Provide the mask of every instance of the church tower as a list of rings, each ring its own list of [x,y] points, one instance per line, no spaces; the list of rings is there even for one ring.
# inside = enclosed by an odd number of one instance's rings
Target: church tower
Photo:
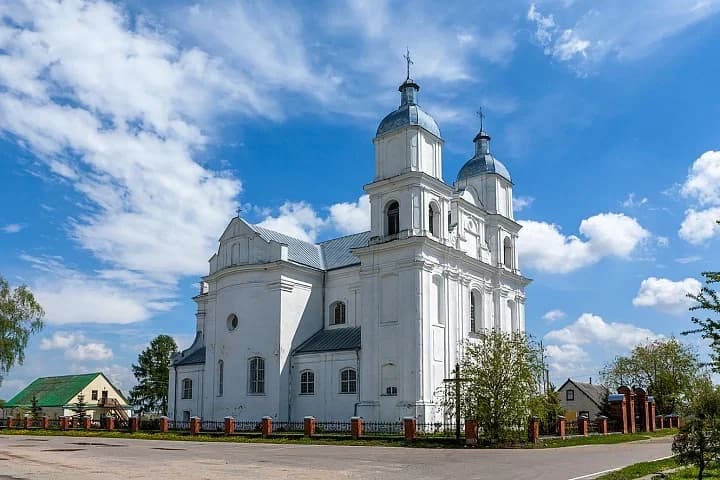
[[[408,64],[407,77],[400,87],[400,106],[381,121],[374,139],[376,172],[374,182],[364,188],[370,196],[371,212],[371,243],[384,242],[399,238],[428,235],[440,241],[445,241],[447,226],[445,220],[449,211],[449,198],[451,191],[442,179],[442,150],[443,140],[438,126],[434,119],[422,109],[418,103],[419,86],[410,76],[410,58],[408,53],[405,57]]]

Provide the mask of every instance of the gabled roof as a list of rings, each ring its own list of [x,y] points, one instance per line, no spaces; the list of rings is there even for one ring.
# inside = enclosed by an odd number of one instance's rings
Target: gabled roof
[[[347,327],[343,328],[324,329],[319,331],[295,350],[294,354],[314,353],[331,351],[354,350],[359,350],[361,347],[361,327]]]
[[[249,226],[254,230],[266,241],[274,241],[288,246],[288,260],[322,270],[330,270],[355,265],[360,263],[359,259],[352,254],[351,249],[368,245],[369,232],[363,232],[325,241],[318,244],[314,244],[285,234],[256,225]]]
[[[5,407],[31,406],[33,396],[35,396],[39,407],[61,407],[69,404],[76,395],[91,382],[100,375],[101,375],[112,385],[106,377],[100,372],[86,374],[58,376],[52,377],[42,377],[37,379],[16,395],[6,403]]]
[[[196,350],[186,356],[182,356],[178,358],[173,362],[173,366],[189,365],[196,364],[201,364],[205,363],[206,359],[206,348],[204,346]]]
[[[557,389],[558,392],[562,391],[569,384],[573,385],[578,390],[582,392],[587,397],[596,404],[598,408],[602,408],[602,405],[609,392],[607,388],[601,384],[597,384],[578,382],[569,378],[562,386]]]

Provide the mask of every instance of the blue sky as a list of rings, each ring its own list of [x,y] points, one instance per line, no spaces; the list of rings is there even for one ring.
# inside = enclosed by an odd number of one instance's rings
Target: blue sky
[[[7,2],[0,7],[0,203],[0,272],[13,284],[28,283],[47,310],[46,328],[31,340],[25,365],[13,368],[0,387],[0,398],[8,398],[36,376],[102,370],[127,390],[134,383],[128,367],[153,336],[167,332],[187,347],[194,331],[193,296],[223,228],[239,207],[248,220],[316,241],[366,229],[368,212],[362,186],[371,180],[374,167],[372,139],[379,120],[399,104],[397,87],[404,78],[403,54],[408,46],[414,59],[413,76],[421,86],[420,103],[438,121],[444,138],[444,177],[449,183],[472,153],[478,122],[474,112],[482,105],[494,154],[508,166],[515,182],[516,218],[521,222],[520,267],[534,281],[527,291],[527,330],[548,345],[554,379],[596,377],[601,364],[646,339],[677,334],[690,326],[685,293],[700,288],[699,272],[718,267],[720,199],[720,103],[716,84],[719,72],[720,0],[652,0],[591,2],[569,0],[486,2],[412,2],[369,1],[261,2],[128,2],[39,0]],[[694,338],[686,338],[702,352],[705,348]]]

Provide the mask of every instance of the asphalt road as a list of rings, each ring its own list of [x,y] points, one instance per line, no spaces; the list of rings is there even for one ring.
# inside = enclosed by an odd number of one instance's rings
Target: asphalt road
[[[671,438],[665,438],[622,444],[527,450],[464,450],[379,447],[182,442],[145,440],[75,437],[42,437],[8,435],[0,437],[0,480],[51,479],[55,480],[112,479],[260,479],[264,480],[287,479],[427,479],[558,480],[583,480],[593,478],[595,473],[639,462],[665,457],[670,454]]]

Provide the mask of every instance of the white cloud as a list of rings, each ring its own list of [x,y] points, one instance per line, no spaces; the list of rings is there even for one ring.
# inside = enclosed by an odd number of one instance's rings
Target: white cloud
[[[1,231],[7,234],[12,234],[20,232],[24,227],[25,226],[20,224],[16,224],[12,223],[14,224],[8,224],[1,227],[0,226],[0,231]]]
[[[366,231],[370,229],[370,204],[368,195],[362,195],[357,202],[343,203],[334,204],[329,208],[330,212],[330,220],[335,228],[340,232],[344,234],[351,234]]]
[[[210,170],[193,159],[207,142],[202,126],[218,111],[229,108],[250,112],[262,111],[247,92],[224,72],[222,63],[197,49],[181,49],[138,16],[132,24],[120,6],[104,1],[67,0],[63,1],[18,2],[0,8],[0,48],[5,53],[0,59],[0,129],[13,135],[55,174],[67,179],[82,196],[87,214],[70,219],[69,229],[73,238],[84,248],[111,265],[169,282],[181,275],[204,273],[207,254],[214,249],[217,235],[229,220],[241,184],[226,173]]]
[[[698,245],[716,236],[720,236],[720,226],[716,223],[720,218],[720,151],[706,151],[693,163],[687,178],[681,187],[681,194],[685,197],[698,202],[698,208],[690,208],[685,212],[685,216],[679,231],[679,236],[691,244]]]
[[[626,199],[622,202],[622,206],[626,208],[638,207],[645,205],[649,202],[648,201],[647,197],[643,197],[638,200],[635,197],[635,193],[631,192]]]
[[[582,345],[591,344],[597,344],[606,349],[630,349],[641,343],[658,338],[656,334],[650,330],[632,324],[615,322],[607,323],[599,316],[589,313],[584,313],[573,323],[563,328],[547,332],[544,339],[562,344]]]
[[[101,343],[87,343],[77,345],[72,348],[65,351],[65,356],[71,359],[81,361],[102,361],[111,359],[113,355],[112,349]]]
[[[548,366],[552,373],[552,377],[557,378],[579,376],[580,373],[585,373],[591,360],[589,355],[583,348],[576,344],[565,344],[561,345],[548,345],[546,348]]]
[[[674,281],[664,278],[649,277],[641,282],[640,288],[637,294],[633,300],[633,305],[640,307],[652,307],[660,311],[675,314],[687,313],[689,307],[695,303],[686,295],[690,294],[697,294],[700,290],[702,285],[699,281],[693,278],[685,278],[684,280]]]
[[[545,320],[549,323],[551,323],[562,319],[566,317],[566,313],[563,311],[559,309],[554,309],[545,313],[542,317]]]
[[[694,209],[688,209],[685,213],[685,217],[681,224],[679,232],[679,236],[691,244],[698,245],[712,238],[720,235],[720,226],[716,223],[720,218],[720,207],[715,207],[697,211]]]
[[[52,336],[41,339],[40,346],[40,350],[50,350],[59,349],[64,350],[69,348],[76,344],[85,340],[85,336],[79,333],[61,332],[55,332]]]
[[[648,55],[663,41],[720,11],[720,1],[709,0],[698,3],[696,8],[688,8],[687,2],[680,0],[639,0],[631,2],[620,0],[609,0],[601,3],[571,2],[552,13],[543,14],[534,3],[530,5],[526,19],[536,26],[535,39],[546,55],[574,66],[582,75],[598,63],[608,58],[630,60]]]
[[[312,206],[305,202],[287,202],[280,207],[278,216],[269,216],[259,223],[259,226],[274,230],[308,242],[315,242],[318,232],[327,222],[318,216]]]
[[[695,262],[700,261],[702,257],[693,255],[695,256],[678,257],[680,258],[675,259],[675,262],[682,264],[694,263]]]
[[[695,199],[702,205],[720,205],[720,151],[707,151],[700,156],[693,164],[686,180],[681,188],[682,195],[686,197]]]
[[[588,239],[585,241],[574,235],[565,236],[556,225],[537,221],[519,221],[523,228],[518,239],[518,248],[521,259],[521,265],[552,273],[567,273],[595,263],[605,257],[628,258],[638,245],[651,235],[636,220],[623,214],[611,213],[602,213],[583,220],[580,225],[579,232]]]
[[[528,196],[519,196],[513,199],[513,212],[519,212],[530,206],[534,203],[535,198]]]
[[[670,242],[669,238],[662,236],[657,236],[656,238],[656,242],[658,247],[665,248],[669,246]]]

